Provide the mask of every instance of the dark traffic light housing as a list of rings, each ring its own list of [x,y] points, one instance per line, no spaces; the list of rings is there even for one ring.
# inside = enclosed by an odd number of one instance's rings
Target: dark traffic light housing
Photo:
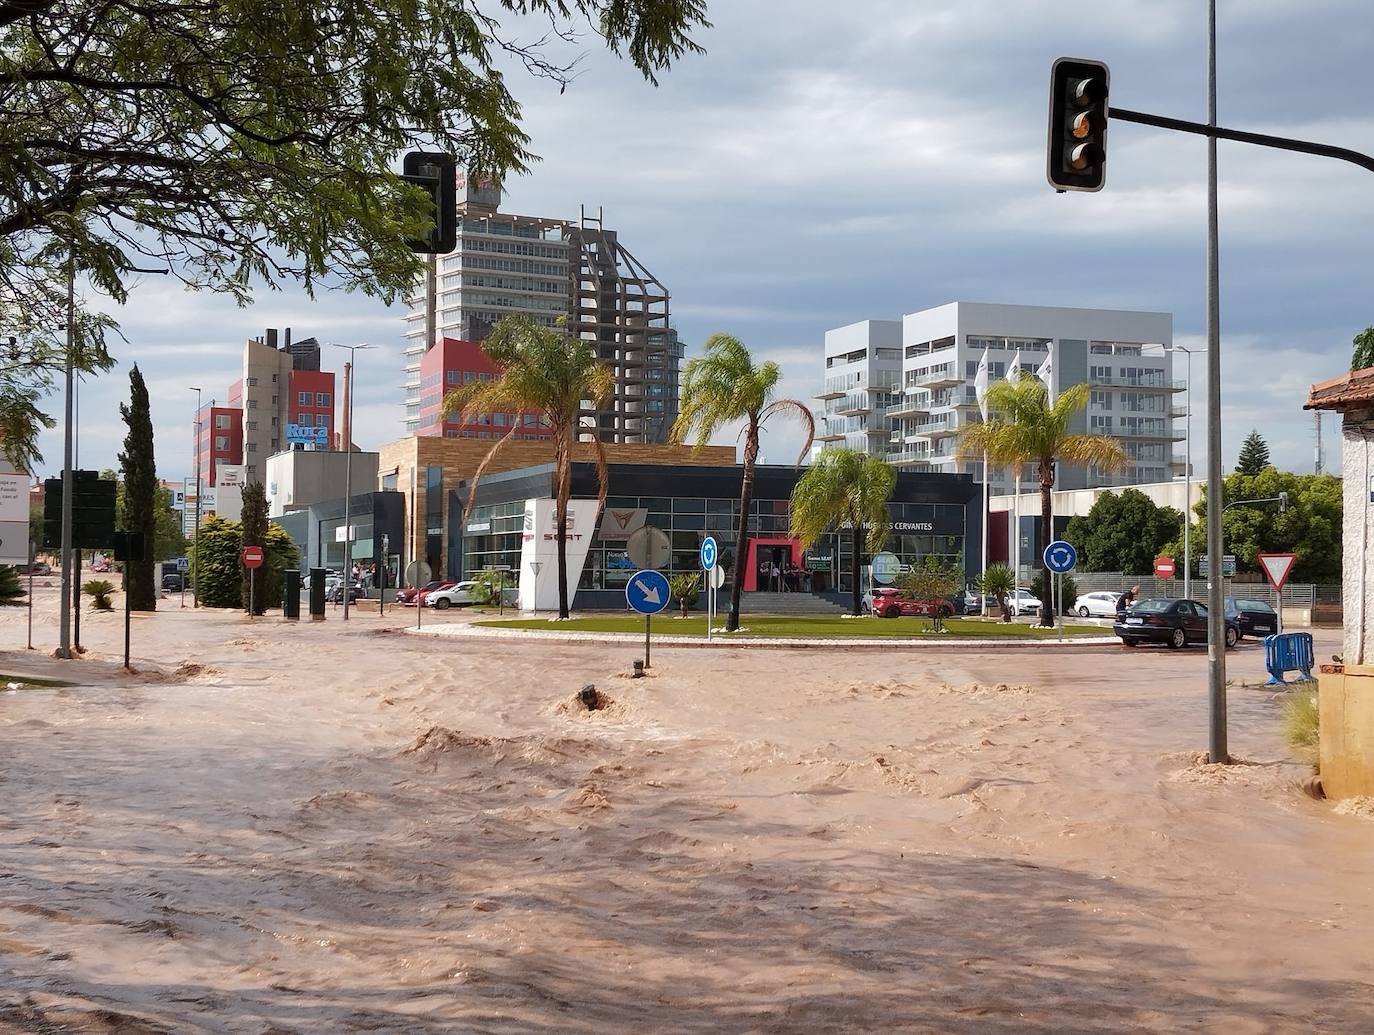
[[[1103,62],[1059,57],[1053,64],[1051,74],[1047,161],[1047,179],[1059,191],[1099,191],[1104,186],[1108,113],[1109,70]]]
[[[426,237],[406,242],[412,251],[425,254],[448,254],[457,248],[457,207],[456,160],[451,156],[443,153],[409,152],[404,156],[402,178],[410,184],[421,187],[430,195],[432,228]]]

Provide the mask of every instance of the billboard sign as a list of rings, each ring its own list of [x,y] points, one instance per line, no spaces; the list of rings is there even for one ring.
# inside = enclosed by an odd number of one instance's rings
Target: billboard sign
[[[286,441],[291,444],[300,443],[312,445],[319,447],[327,447],[329,443],[329,426],[320,426],[301,424],[287,424]]]

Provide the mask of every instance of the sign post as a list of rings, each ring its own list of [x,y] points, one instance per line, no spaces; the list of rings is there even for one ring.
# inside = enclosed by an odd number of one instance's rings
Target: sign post
[[[1044,551],[1043,560],[1045,567],[1056,576],[1052,595],[1058,602],[1052,601],[1056,613],[1055,617],[1059,632],[1059,640],[1064,640],[1062,596],[1062,576],[1071,571],[1076,566],[1077,556],[1075,548],[1067,541],[1057,540],[1050,543]]]
[[[419,589],[429,582],[431,575],[431,569],[427,562],[418,560],[410,562],[405,571],[405,580],[408,586],[416,588],[417,592],[415,598],[417,614],[417,631],[421,628],[423,607],[421,602]]]
[[[711,615],[711,623],[718,614],[718,590],[723,586],[725,579],[725,569],[719,563],[709,572]]]
[[[666,578],[659,570],[645,569],[634,573],[627,584],[625,592],[629,607],[636,611],[645,615],[645,645],[644,666],[647,670],[651,665],[651,616],[664,610],[670,604],[670,588]]]
[[[1267,578],[1276,591],[1277,597],[1277,633],[1282,634],[1283,630],[1282,601],[1282,592],[1296,562],[1296,554],[1258,554],[1257,559]]]
[[[712,641],[712,628],[714,608],[714,585],[713,578],[718,559],[718,550],[717,543],[713,536],[706,536],[700,549],[700,557],[702,566],[705,572],[704,578],[707,601],[707,636],[708,642]]]
[[[251,545],[243,547],[241,555],[244,566],[248,568],[249,572],[250,593],[249,598],[249,617],[250,621],[256,617],[255,608],[255,596],[256,572],[264,563],[264,552],[261,547]]]

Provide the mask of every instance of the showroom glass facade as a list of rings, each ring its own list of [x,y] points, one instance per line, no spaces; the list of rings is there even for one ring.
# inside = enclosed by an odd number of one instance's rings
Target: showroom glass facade
[[[616,489],[648,481],[643,470],[614,466],[605,511],[643,511],[643,523],[663,530],[669,537],[673,551],[667,574],[699,571],[699,549],[706,534],[715,536],[727,574],[733,571],[739,498],[685,491],[739,488],[738,468],[708,469],[715,477],[679,470],[654,468],[665,475],[652,481],[653,487],[675,487],[683,495],[620,495]],[[965,476],[901,474],[895,500],[889,507],[893,528],[885,547],[907,564],[918,564],[933,556],[969,571],[969,538],[972,534],[972,554],[982,549],[976,538],[980,522],[978,488]],[[519,497],[485,503],[487,488],[485,480],[462,534],[461,575],[465,578],[490,566],[520,570],[526,499],[534,495],[551,496],[551,483],[542,493],[527,479],[520,479]],[[762,493],[751,504],[751,543],[788,540],[790,501],[786,498],[799,473],[795,468],[772,469],[756,483]],[[607,523],[605,518],[592,541],[578,589],[621,592],[635,569],[623,539],[601,538]],[[813,588],[819,591],[850,591],[850,533],[842,528],[828,534],[804,553],[803,564],[813,574]],[[575,476],[574,498],[595,498],[594,486]],[[493,487],[493,495],[516,495]],[[461,513],[462,498],[454,502],[455,513]],[[868,551],[862,550],[862,563],[868,563]],[[940,494],[951,498],[948,502],[936,499]]]

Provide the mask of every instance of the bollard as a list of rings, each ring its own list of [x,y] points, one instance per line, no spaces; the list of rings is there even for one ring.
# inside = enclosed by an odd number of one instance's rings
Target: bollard
[[[311,568],[310,573],[309,600],[309,613],[312,621],[325,621],[325,584],[327,573],[325,568]]]
[[[300,593],[301,573],[294,569],[289,569],[284,572],[283,599],[282,605],[283,619],[287,621],[298,621],[300,616]]]

